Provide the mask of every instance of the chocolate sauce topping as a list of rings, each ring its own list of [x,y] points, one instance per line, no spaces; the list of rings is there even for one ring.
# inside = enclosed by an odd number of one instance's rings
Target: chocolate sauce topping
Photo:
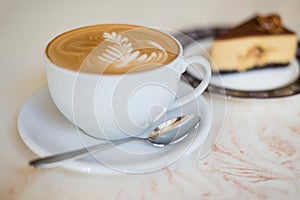
[[[288,29],[283,26],[280,18],[278,15],[272,14],[274,15],[264,16],[259,16],[257,15],[253,17],[247,21],[235,27],[220,35],[215,38],[217,40],[227,39],[231,39],[240,37],[259,36],[265,36],[285,34],[295,34],[294,32]]]
[[[283,32],[283,27],[281,19],[279,15],[275,14],[267,16],[257,16],[256,19],[258,23],[257,30],[270,33],[271,34],[277,34]]]

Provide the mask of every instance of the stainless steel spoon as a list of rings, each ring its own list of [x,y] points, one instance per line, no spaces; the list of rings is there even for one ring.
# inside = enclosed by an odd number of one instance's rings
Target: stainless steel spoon
[[[146,142],[154,146],[159,147],[163,147],[170,144],[174,144],[182,141],[190,135],[197,131],[192,131],[194,126],[195,127],[199,124],[200,118],[198,115],[183,115],[185,116],[176,117],[166,121],[160,124],[152,130],[148,138],[141,138],[133,137],[124,139],[120,139],[111,141],[107,141],[106,143],[102,143],[80,149],[58,154],[53,155],[42,158],[35,159],[30,161],[29,165],[39,168],[47,168],[61,166],[75,160],[81,159],[106,150],[117,145],[139,140]]]

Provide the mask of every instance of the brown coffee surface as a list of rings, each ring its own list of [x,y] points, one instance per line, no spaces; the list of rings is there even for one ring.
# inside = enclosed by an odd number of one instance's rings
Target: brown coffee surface
[[[51,62],[60,67],[76,71],[80,71],[90,73],[117,74],[140,72],[150,70],[154,68],[160,67],[170,62],[176,58],[180,50],[176,41],[166,34],[153,29],[135,25],[115,24],[109,24],[105,25],[98,25],[80,28],[62,34],[53,39],[48,45],[46,49],[46,54]]]

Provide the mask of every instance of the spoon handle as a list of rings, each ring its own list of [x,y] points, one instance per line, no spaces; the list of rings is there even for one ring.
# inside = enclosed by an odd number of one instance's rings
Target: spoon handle
[[[70,162],[76,160],[90,156],[91,156],[95,153],[99,153],[106,150],[118,145],[129,142],[133,140],[132,138],[127,138],[125,139],[121,139],[109,142],[97,144],[92,146],[63,153],[53,155],[35,159],[30,161],[29,164],[30,165],[37,168],[49,168],[61,166]]]

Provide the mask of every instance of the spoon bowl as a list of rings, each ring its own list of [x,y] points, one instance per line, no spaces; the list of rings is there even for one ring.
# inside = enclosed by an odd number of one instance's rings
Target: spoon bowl
[[[39,168],[48,168],[61,166],[75,160],[81,159],[106,150],[120,144],[128,143],[134,141],[140,140],[152,145],[156,147],[161,147],[178,143],[184,140],[189,136],[197,131],[191,131],[191,129],[199,125],[200,117],[196,115],[191,114],[177,117],[167,120],[156,127],[150,132],[150,136],[146,138],[140,138],[134,137],[116,140],[108,141],[105,143],[98,144],[80,149],[58,154],[53,155],[42,158],[35,159],[30,161],[29,165]]]
[[[184,139],[190,135],[191,131],[190,131],[192,127],[196,127],[199,123],[200,119],[200,117],[196,115],[184,115],[186,116],[182,116],[171,119],[164,122],[159,125],[153,130],[152,130],[151,134],[148,138],[144,138],[154,146],[159,147],[163,147],[170,144],[174,144],[179,142]]]

